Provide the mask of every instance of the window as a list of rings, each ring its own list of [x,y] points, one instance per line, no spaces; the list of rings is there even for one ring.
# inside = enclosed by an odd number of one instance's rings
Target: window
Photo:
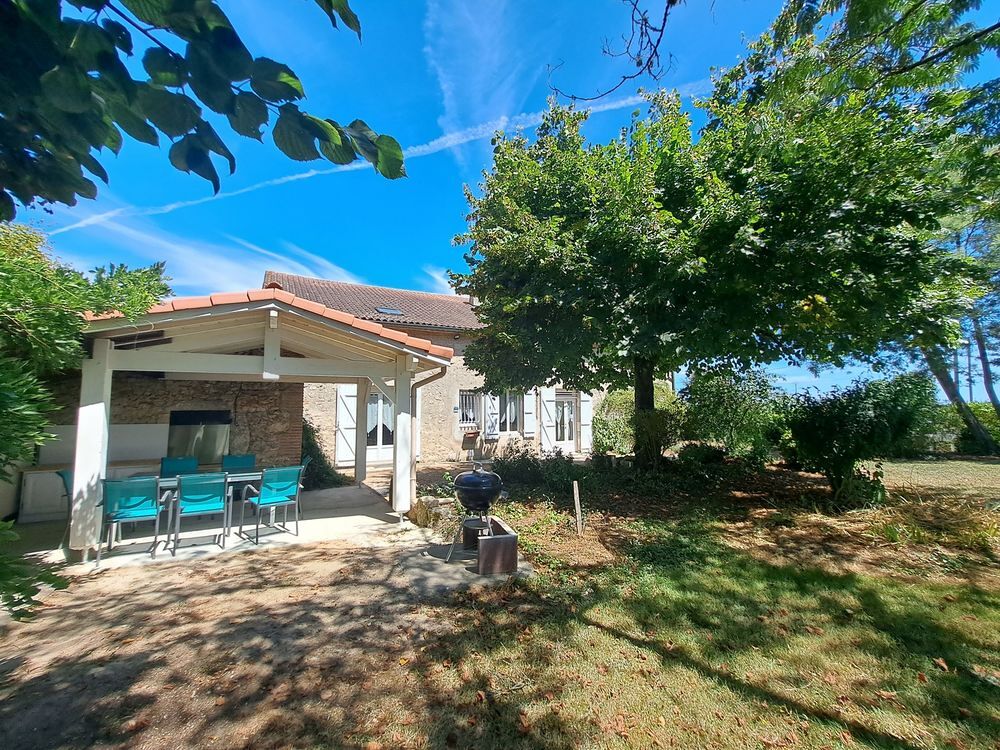
[[[168,434],[167,456],[196,456],[201,464],[220,464],[222,456],[228,452],[232,414],[227,410],[175,410],[170,412]]]
[[[521,417],[523,402],[523,396],[515,392],[507,391],[499,395],[499,432],[519,432],[521,427]]]
[[[477,392],[470,390],[461,390],[459,396],[459,409],[460,425],[470,427],[479,427],[481,414],[481,405],[482,401],[480,396]]]
[[[401,316],[403,315],[403,311],[397,308],[383,307],[376,307],[376,311],[384,315]]]

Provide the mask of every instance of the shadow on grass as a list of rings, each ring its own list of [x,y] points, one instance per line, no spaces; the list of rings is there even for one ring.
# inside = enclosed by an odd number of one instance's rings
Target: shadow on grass
[[[544,693],[560,693],[552,684],[551,643],[587,626],[599,629],[614,640],[658,657],[662,668],[681,666],[698,674],[708,684],[727,689],[745,699],[747,717],[760,705],[777,715],[791,713],[825,725],[833,737],[848,731],[854,741],[873,747],[915,748],[927,745],[908,740],[878,719],[878,690],[907,703],[893,704],[918,733],[934,732],[936,742],[995,737],[1000,730],[995,711],[996,688],[972,674],[974,665],[999,670],[995,630],[999,603],[995,595],[970,585],[961,590],[962,611],[989,612],[994,616],[974,631],[946,623],[947,591],[816,570],[763,563],[716,542],[711,529],[700,523],[681,523],[627,549],[627,563],[595,576],[585,569],[562,570],[563,578],[584,574],[584,580],[557,593],[536,584],[519,587],[511,602],[493,601],[478,607],[472,622],[479,622],[440,646],[437,658],[455,661],[474,656],[511,661],[510,646],[518,642],[526,619],[509,616],[511,605],[534,613],[528,620],[537,632],[518,655],[518,673]],[[808,661],[820,649],[833,673],[854,653],[880,671],[860,686],[824,686],[812,692],[775,686],[768,679],[736,674],[728,664],[750,656],[796,680],[810,681],[784,662],[797,652]],[[938,658],[949,666],[946,673],[934,666]],[[849,712],[838,699],[859,709]],[[925,684],[919,674],[932,673]]]

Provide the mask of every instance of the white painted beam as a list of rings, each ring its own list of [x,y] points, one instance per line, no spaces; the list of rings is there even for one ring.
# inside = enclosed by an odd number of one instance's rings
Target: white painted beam
[[[412,369],[412,358],[407,355],[400,355],[397,359],[394,386],[395,427],[393,445],[393,477],[392,506],[395,511],[403,513],[410,509],[410,491],[411,479],[414,469],[412,451],[412,406],[411,389],[413,374]]]
[[[359,486],[366,479],[367,461],[367,435],[369,427],[367,423],[368,403],[371,381],[367,378],[359,378],[357,382],[356,401],[355,436],[355,481]]]
[[[281,333],[278,310],[270,310],[264,332],[263,380],[278,380],[281,376]]]
[[[153,349],[113,350],[109,355],[111,369],[146,372],[177,372],[225,375],[256,375],[263,379],[265,370],[265,357],[254,355],[216,354],[180,352],[160,352]],[[276,366],[273,361],[268,367],[274,368],[281,377],[288,376],[335,378],[339,377],[356,378],[360,376],[375,378],[390,378],[396,373],[392,364],[306,358],[284,357],[278,356]]]
[[[74,463],[73,489],[70,514],[70,548],[86,552],[97,545],[99,539],[102,510],[100,504],[103,494],[103,480],[106,475],[108,453],[110,406],[113,367],[110,363],[110,342],[106,340],[94,340],[92,357],[83,360]]]

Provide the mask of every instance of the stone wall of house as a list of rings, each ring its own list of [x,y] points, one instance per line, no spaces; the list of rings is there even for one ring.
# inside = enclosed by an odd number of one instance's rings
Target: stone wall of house
[[[168,424],[172,410],[229,410],[234,415],[230,436],[230,453],[255,453],[261,466],[287,465],[301,461],[303,385],[294,383],[230,382],[161,379],[130,373],[116,373],[113,378],[111,402],[111,424]],[[53,389],[60,409],[51,416],[54,425],[70,425],[75,424],[79,390],[78,377],[55,383]]]
[[[461,390],[473,390],[483,386],[483,378],[465,365],[464,352],[470,341],[469,335],[434,329],[406,327],[408,333],[454,349],[454,356],[446,376],[420,389],[420,414],[421,418],[420,455],[422,462],[436,462],[464,460],[471,454],[474,458],[489,458],[504,450],[509,443],[527,440],[536,451],[540,448],[540,430],[536,427],[535,436],[526,439],[516,434],[501,434],[497,440],[486,440],[480,435],[475,438],[466,438],[460,428],[456,410]],[[304,416],[316,427],[318,440],[331,463],[336,461],[337,389],[336,384],[306,384],[304,394]],[[591,394],[595,411],[606,393],[602,391]],[[536,396],[535,415],[541,414]]]

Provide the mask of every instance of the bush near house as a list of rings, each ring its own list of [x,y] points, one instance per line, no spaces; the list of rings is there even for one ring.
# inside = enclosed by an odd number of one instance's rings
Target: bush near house
[[[303,420],[302,443],[302,461],[309,460],[302,477],[303,489],[308,490],[324,489],[345,486],[351,483],[343,474],[336,471],[319,444],[315,427],[307,420]]]
[[[693,440],[714,443],[721,446],[729,455],[750,458],[761,464],[768,457],[783,431],[787,412],[787,398],[782,396],[774,386],[770,377],[759,369],[740,372],[722,371],[695,374],[680,394],[687,407],[686,438]]]
[[[593,448],[596,453],[610,453],[618,455],[632,455],[635,450],[635,417],[634,388],[610,391],[602,402],[593,419]],[[685,417],[684,405],[675,395],[670,385],[665,381],[657,381],[654,385],[654,404],[656,416],[650,417],[652,423],[643,432],[660,445],[660,452],[680,439],[683,429]]]

